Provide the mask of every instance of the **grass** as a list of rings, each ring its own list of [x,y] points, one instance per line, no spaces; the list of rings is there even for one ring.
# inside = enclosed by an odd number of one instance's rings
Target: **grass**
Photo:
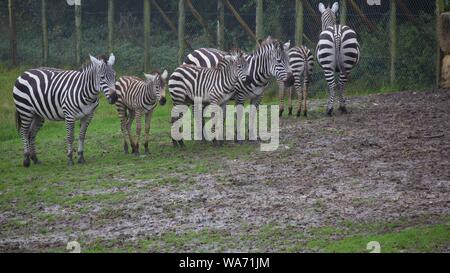
[[[86,165],[66,166],[65,122],[46,122],[37,137],[37,151],[42,164],[28,168],[22,168],[22,143],[15,128],[14,115],[14,104],[12,100],[12,86],[17,77],[25,68],[9,70],[0,67],[0,106],[2,110],[0,119],[0,212],[5,217],[0,226],[0,241],[6,235],[27,236],[36,233],[43,235],[49,234],[51,225],[69,220],[75,222],[100,204],[103,209],[97,216],[95,225],[104,225],[114,219],[124,218],[124,211],[114,209],[115,205],[126,203],[136,192],[154,189],[163,185],[169,185],[182,192],[192,185],[192,176],[217,171],[223,159],[249,158],[258,148],[253,145],[229,145],[225,148],[217,149],[207,144],[188,142],[185,150],[175,150],[171,147],[169,116],[171,105],[158,106],[152,121],[150,147],[151,154],[138,157],[122,154],[122,137],[115,107],[107,104],[102,95],[100,105],[88,130],[85,148]],[[374,239],[381,243],[383,252],[420,251],[438,251],[450,243],[449,219],[436,224],[419,226],[405,224],[400,228],[388,224],[373,223],[363,228],[354,223],[342,223],[337,226],[319,228],[305,231],[292,226],[280,226],[274,223],[258,227],[254,233],[231,234],[223,230],[210,230],[190,231],[178,234],[170,230],[158,236],[145,237],[134,243],[113,240],[107,242],[99,240],[82,245],[83,252],[121,252],[196,251],[201,252],[238,250],[295,252],[303,251],[350,252],[365,252],[365,244]],[[65,248],[46,248],[45,251],[66,252]],[[69,225],[64,231],[69,238],[73,232]],[[266,102],[273,103],[273,99],[269,97]],[[42,209],[54,208],[55,212]],[[144,185],[138,181],[148,181]],[[319,202],[315,206],[326,205]],[[71,212],[65,214],[60,211]]]

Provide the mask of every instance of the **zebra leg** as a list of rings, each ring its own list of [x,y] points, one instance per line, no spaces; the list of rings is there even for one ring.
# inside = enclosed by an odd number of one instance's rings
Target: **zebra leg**
[[[226,103],[220,106],[217,104],[213,104],[214,117],[215,121],[214,127],[212,129],[214,134],[213,145],[218,146],[222,147],[224,142],[223,138],[224,122],[226,114],[226,112],[225,114]],[[219,110],[220,111],[222,112],[222,116],[220,117],[221,116],[215,117]],[[223,123],[222,124],[221,128],[218,128],[217,124],[219,123]]]
[[[294,86],[297,94],[297,110],[296,117],[300,117],[302,106],[302,87],[296,83]]]
[[[308,87],[309,87],[307,82],[304,82],[303,87],[303,101],[304,105],[303,110],[304,108],[303,112],[305,117],[307,117],[307,105],[308,91]]]
[[[134,142],[133,137],[131,132],[131,128],[133,121],[135,117],[135,111],[130,109],[129,108],[129,113],[128,118],[126,122],[126,129],[129,141],[133,152],[134,147],[133,149]]]
[[[185,147],[183,140],[180,140],[178,141],[172,138],[172,142],[174,147],[177,148],[179,145],[181,148]],[[178,120],[183,117],[183,116],[182,112],[179,117],[173,117],[172,116],[171,121],[172,126],[174,122],[175,123]]]
[[[249,140],[251,141],[255,141],[259,142],[260,138],[257,131],[258,129],[258,117],[257,112],[258,114],[259,105],[262,99],[262,95],[259,96],[251,100],[250,103],[251,106],[249,114]],[[254,124],[251,124],[251,121],[254,121]]]
[[[344,95],[344,86],[346,81],[347,81],[346,77],[344,73],[341,73],[339,76],[338,86],[338,90],[339,108],[340,112],[345,113],[343,114],[348,113],[346,106],[346,101]]]
[[[30,129],[32,121],[32,117],[28,117],[24,115],[17,113],[17,115],[20,115],[20,134],[22,138],[23,144],[23,156],[24,154],[23,165],[25,167],[29,167],[30,165],[30,152],[29,137]]]
[[[238,102],[236,101],[237,110],[236,127],[236,143],[237,143],[242,146],[244,138],[242,135],[243,131],[242,133],[241,126],[243,120],[245,126],[244,102]],[[244,137],[245,135],[245,130],[244,132]]]
[[[326,111],[327,116],[332,116],[334,100],[335,92],[335,86],[334,73],[330,71],[326,71],[325,74],[325,78],[327,79],[329,91],[329,95],[327,107],[327,113]]]
[[[145,140],[144,144],[145,150],[145,154],[149,154],[148,144],[149,140],[149,136],[151,121],[153,110],[145,114]]]
[[[140,155],[139,154],[139,147],[140,137],[141,133],[142,125],[141,119],[142,115],[141,111],[137,110],[135,115],[136,121],[136,136],[135,140],[134,145],[132,143],[132,153],[136,156]]]
[[[282,117],[282,115],[284,111],[284,91],[285,87],[283,82],[279,81],[278,80],[279,94],[279,117]]]
[[[68,165],[71,166],[73,165],[73,145],[74,131],[75,119],[71,117],[66,117],[66,121],[67,141],[67,151]]]
[[[124,142],[123,147],[125,155],[126,154],[128,154],[128,144],[127,125],[127,110],[125,106],[125,105],[117,103],[116,102],[117,109],[119,116],[120,120],[121,130],[123,137]]]
[[[292,109],[293,111],[292,102],[292,87],[288,87],[287,89],[288,95],[288,116],[292,116]]]
[[[44,119],[38,116],[34,116],[29,133],[30,156],[30,157],[34,164],[38,164],[40,163],[36,155],[35,141],[37,133],[42,126],[44,122]]]
[[[83,164],[85,163],[84,154],[84,143],[87,129],[93,117],[93,113],[90,114],[85,116],[80,120],[80,131],[79,135],[78,152],[78,162],[79,164]]]

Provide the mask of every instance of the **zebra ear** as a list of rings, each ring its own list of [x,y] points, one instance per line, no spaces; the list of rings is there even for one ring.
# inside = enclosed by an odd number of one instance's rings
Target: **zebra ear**
[[[102,62],[95,57],[94,58],[91,54],[90,56],[89,54],[91,62],[97,66],[101,66]]]
[[[339,6],[338,2],[335,2],[332,7],[331,10],[332,8],[333,13],[336,13],[338,11],[339,7]]]
[[[107,65],[113,66],[115,62],[115,57],[113,53],[111,53],[107,63],[109,64]]]
[[[156,76],[149,74],[144,73],[145,78],[148,80],[149,80],[153,81],[156,77]]]
[[[165,69],[161,75],[161,78],[165,81],[166,80],[168,75],[168,71],[166,70]]]
[[[320,13],[323,13],[325,10],[326,9],[323,3],[319,3],[319,9]]]
[[[290,40],[283,45],[284,51],[288,51],[290,47]]]

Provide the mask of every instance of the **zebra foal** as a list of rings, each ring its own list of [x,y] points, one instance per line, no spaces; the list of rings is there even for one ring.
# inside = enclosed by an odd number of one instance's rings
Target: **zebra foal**
[[[72,165],[74,129],[75,121],[79,119],[81,124],[78,147],[78,163],[84,163],[84,145],[85,135],[89,124],[99,103],[99,93],[102,89],[110,104],[114,104],[117,98],[114,86],[115,80],[115,72],[112,67],[115,61],[115,57],[112,53],[109,58],[103,55],[100,59],[90,56],[90,62],[77,71],[51,68],[39,68],[27,70],[17,79],[13,88],[13,96],[16,109],[16,123],[23,141],[24,153],[23,165],[28,168],[31,159],[35,164],[39,163],[36,153],[35,142],[36,136],[45,120],[65,121],[67,134],[67,151],[68,165]]]
[[[287,90],[288,100],[288,115],[292,115],[292,92],[293,88],[295,88],[297,95],[297,117],[299,117],[301,113],[302,109],[302,100],[303,102],[303,113],[306,118],[307,114],[307,102],[308,90],[313,68],[314,62],[313,56],[311,51],[307,47],[303,46],[298,46],[291,48],[288,52],[290,68],[291,68],[294,78],[294,86],[292,87],[287,87],[283,82],[279,81],[278,82],[279,89],[280,111],[279,115],[282,116],[284,109],[284,102],[285,90]]]
[[[141,130],[141,117],[145,115],[145,138],[144,142],[145,152],[147,154],[149,153],[148,144],[151,118],[158,101],[162,105],[166,104],[165,91],[165,84],[168,74],[167,69],[162,73],[157,72],[150,74],[144,74],[145,80],[136,77],[128,76],[120,77],[116,84],[116,89],[118,98],[116,104],[117,109],[121,123],[121,129],[124,140],[124,146],[123,146],[125,154],[128,154],[128,138],[132,149],[132,153],[135,155],[139,155],[139,146]],[[134,119],[136,119],[136,138],[134,139],[131,133],[131,126]]]

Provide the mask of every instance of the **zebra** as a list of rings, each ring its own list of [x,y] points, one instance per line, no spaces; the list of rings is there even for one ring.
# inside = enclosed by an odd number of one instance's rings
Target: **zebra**
[[[338,84],[338,97],[340,105],[339,110],[343,113],[347,113],[344,95],[344,85],[348,80],[350,75],[350,71],[357,65],[360,59],[360,47],[357,38],[357,34],[349,26],[336,24],[336,13],[339,7],[336,1],[331,8],[325,6],[320,2],[319,9],[322,15],[322,31],[319,37],[319,41],[317,45],[316,54],[317,61],[324,71],[325,78],[328,83],[329,91],[329,97],[327,107],[327,115],[332,116],[336,84],[335,81],[335,73],[339,73]]]
[[[290,49],[288,53],[290,66],[295,79],[294,86],[298,96],[297,111],[297,117],[299,117],[301,113],[302,107],[302,96],[303,98],[303,113],[306,118],[307,114],[307,103],[308,89],[314,63],[313,53],[305,46],[298,46]],[[284,82],[278,81],[279,91],[280,107],[279,114],[281,118],[284,109],[284,101],[285,89]],[[288,115],[292,115],[292,87],[287,88],[288,96]]]
[[[101,88],[111,105],[116,102],[117,96],[114,86],[115,80],[115,72],[113,68],[115,57],[112,53],[109,57],[102,56],[98,59],[90,55],[90,62],[77,71],[52,68],[39,68],[27,70],[17,79],[13,88],[13,97],[16,109],[16,123],[23,142],[24,152],[23,166],[30,167],[30,159],[36,164],[40,163],[36,155],[35,140],[38,132],[45,120],[65,121],[67,134],[67,151],[68,165],[73,165],[72,153],[75,120],[80,120],[81,125],[80,130],[78,152],[78,163],[85,164],[84,153],[84,145],[85,135],[89,124],[99,103],[99,93]]]
[[[210,104],[215,107],[221,107],[224,111],[227,103],[235,93],[235,86],[239,80],[245,82],[247,77],[247,73],[249,66],[241,50],[232,50],[229,55],[225,55],[217,64],[217,66],[212,68],[183,64],[174,71],[170,77],[168,82],[169,90],[173,103],[173,107],[181,105],[189,105],[197,99],[201,99],[202,104]],[[176,148],[179,144],[182,148],[184,144],[182,140],[178,141],[172,139],[173,144]],[[179,118],[172,118],[172,123],[176,122]],[[222,144],[221,139],[219,144]]]
[[[271,77],[275,76],[277,80],[285,82],[286,87],[292,86],[294,82],[294,78],[289,63],[289,58],[287,52],[290,46],[290,42],[283,44],[279,41],[269,36],[264,40],[259,40],[259,46],[253,53],[243,55],[249,64],[247,81],[240,80],[237,82],[235,95],[231,98],[238,105],[243,105],[246,99],[249,99],[251,104],[257,109],[262,99],[263,91],[267,86]],[[210,48],[200,48],[187,55],[183,63],[203,67],[215,67],[227,53],[218,49]],[[237,128],[240,128],[241,120],[237,118]],[[243,139],[238,135],[238,143],[242,143],[239,139]],[[238,129],[238,134],[242,133]]]
[[[118,98],[116,104],[121,123],[121,129],[124,140],[124,146],[123,146],[125,154],[128,154],[128,144],[127,140],[128,138],[132,148],[132,153],[135,155],[139,155],[139,142],[141,131],[141,117],[145,115],[145,136],[144,145],[146,154],[149,154],[148,146],[150,125],[152,114],[158,102],[162,105],[166,104],[165,91],[165,82],[169,73],[165,69],[163,73],[155,72],[151,74],[144,74],[146,80],[141,80],[140,78],[131,76],[122,76],[116,83],[116,90]],[[131,126],[134,118],[136,118],[136,138],[134,141],[131,133]]]

